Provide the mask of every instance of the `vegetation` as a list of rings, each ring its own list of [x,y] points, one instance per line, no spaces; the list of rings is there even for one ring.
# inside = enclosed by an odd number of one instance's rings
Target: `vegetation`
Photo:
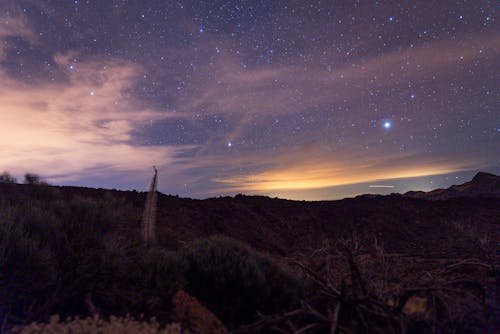
[[[492,315],[499,311],[496,306],[485,301],[485,282],[480,279],[472,280],[463,272],[464,268],[475,270],[479,277],[487,276],[488,267],[481,263],[449,260],[428,271],[420,269],[412,272],[418,264],[403,256],[391,260],[377,242],[367,248],[367,244],[361,245],[357,241],[341,239],[334,243],[328,243],[322,248],[316,250],[314,256],[320,259],[319,265],[313,266],[310,256],[291,261],[302,270],[314,285],[298,308],[277,314],[262,316],[256,323],[243,326],[235,332],[239,334],[267,332],[286,333],[425,333],[476,333],[493,332],[498,326],[498,321]]]
[[[11,175],[7,172],[2,172],[4,173],[0,174],[0,183],[15,183],[17,182],[16,178]]]
[[[143,241],[146,246],[153,245],[156,241],[156,227],[157,205],[157,196],[158,198],[157,188],[158,172],[156,168],[157,167],[153,167],[155,172],[154,176],[153,176],[149,192],[148,193],[145,205],[142,221],[142,233]]]
[[[143,315],[156,317],[164,323],[170,321],[172,296],[178,291],[184,289],[191,293],[216,313],[224,322],[234,325],[253,320],[258,310],[273,311],[289,307],[298,299],[301,285],[273,261],[240,242],[226,238],[212,238],[188,244],[177,250],[168,250],[157,247],[145,247],[140,237],[140,213],[124,200],[110,196],[99,200],[88,197],[76,196],[64,200],[62,195],[48,188],[40,191],[45,195],[26,199],[0,198],[0,294],[2,298],[0,305],[0,317],[10,324],[19,324],[47,320],[51,314],[58,314],[64,318],[77,315],[82,316],[97,313],[107,316]]]
[[[125,252],[130,242],[124,242],[123,238],[115,237],[114,232],[127,216],[125,209],[117,210],[123,203],[112,198],[98,201],[89,198],[75,197],[68,201],[58,200],[51,201],[31,200],[21,203],[16,203],[8,199],[0,202],[1,219],[0,224],[0,293],[3,297],[0,306],[0,314],[18,321],[25,320],[37,320],[46,318],[51,314],[58,313],[64,316],[78,314],[87,311],[84,302],[87,295],[95,291],[99,294],[106,290],[119,273],[113,272],[114,268],[129,260],[125,257],[116,258],[116,253]]]
[[[42,180],[42,179],[38,174],[32,173],[26,173],[24,176],[24,182],[25,184],[36,185],[47,185],[48,183]]]
[[[130,317],[126,317],[122,318],[112,317],[108,320],[103,319],[97,316],[80,319],[79,318],[71,319],[61,322],[58,316],[52,316],[49,323],[34,323],[28,326],[16,328],[12,331],[12,334],[46,334],[61,333],[84,334],[92,333],[111,334],[176,334],[187,334],[187,332],[183,332],[179,324],[173,324],[162,327],[154,318],[149,322],[144,322],[138,321]]]
[[[175,333],[178,327],[165,325],[176,322],[172,298],[180,289],[195,297],[234,332],[246,333],[303,331],[303,333],[380,331],[385,333],[414,332],[485,332],[498,326],[498,245],[497,241],[498,203],[491,200],[446,202],[433,204],[419,200],[383,199],[361,199],[330,203],[307,203],[244,197],[194,201],[159,195],[157,241],[152,245],[144,245],[141,232],[141,219],[146,195],[141,193],[65,187],[41,187],[37,185],[20,185],[4,182],[0,186],[0,332],[18,325],[36,324],[17,328],[17,333],[70,331],[77,332],[77,328],[99,328],[103,333],[122,330]],[[45,323],[54,313],[67,320]],[[155,316],[158,321],[142,322],[133,319],[148,319]],[[397,217],[383,216],[383,212],[390,212]],[[364,220],[355,220],[358,211]],[[321,240],[333,240],[322,245]],[[473,211],[473,219],[466,215]]]
[[[206,302],[208,308],[221,318],[221,320],[231,327],[235,325],[252,321],[255,316],[256,310],[267,313],[276,312],[294,305],[298,303],[301,289],[298,280],[271,259],[256,252],[246,245],[236,240],[224,237],[216,237],[198,241],[190,244],[183,248],[182,253],[188,268],[186,276],[188,282],[187,290],[197,297]]]
[[[24,176],[23,184],[36,185],[48,185],[48,183],[42,180],[42,179],[38,174],[32,173],[26,173]],[[12,184],[17,183],[17,179],[9,173],[7,172],[3,172],[0,176],[0,183],[8,183]]]

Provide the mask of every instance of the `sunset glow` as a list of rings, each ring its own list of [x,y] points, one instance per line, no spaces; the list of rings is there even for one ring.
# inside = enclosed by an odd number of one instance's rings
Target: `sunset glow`
[[[395,180],[439,175],[444,184],[452,184],[445,177],[453,173],[487,170],[498,173],[498,117],[495,73],[500,60],[500,36],[492,2],[481,1],[454,7],[446,2],[418,4],[419,15],[406,5],[368,3],[351,7],[333,3],[315,4],[313,14],[304,3],[240,4],[238,16],[229,9],[199,2],[167,3],[151,1],[141,7],[111,2],[65,2],[59,5],[44,1],[4,1],[0,5],[0,170],[19,176],[26,172],[36,172],[52,183],[128,189],[146,187],[152,165],[160,167],[160,191],[190,197],[204,197],[246,192],[267,194],[275,190],[311,190],[383,180]],[[455,12],[469,13],[460,20]],[[319,197],[336,198],[343,195],[333,194]]]

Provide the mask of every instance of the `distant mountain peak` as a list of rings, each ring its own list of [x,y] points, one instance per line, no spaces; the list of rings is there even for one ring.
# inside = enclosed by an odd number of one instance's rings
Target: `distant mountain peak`
[[[458,185],[454,185],[446,189],[438,189],[427,192],[408,192],[403,196],[408,197],[435,200],[443,200],[451,198],[464,197],[487,197],[500,198],[500,176],[485,172],[478,172],[471,181]]]
[[[472,180],[472,182],[477,183],[494,182],[500,177],[494,174],[485,172],[478,172],[474,177]]]

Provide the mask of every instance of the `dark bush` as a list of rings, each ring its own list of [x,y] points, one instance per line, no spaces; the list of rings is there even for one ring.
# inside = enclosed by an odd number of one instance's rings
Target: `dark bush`
[[[195,242],[188,245],[182,250],[183,255],[188,266],[186,277],[188,284],[188,292],[200,299],[226,324],[230,327],[253,320],[258,311],[265,313],[276,312],[290,307],[298,301],[301,289],[299,283],[286,270],[266,256],[260,254],[246,245],[233,239],[222,237],[214,237]]]
[[[32,238],[21,225],[8,221],[1,221],[0,226],[0,314],[4,320],[9,315],[15,320],[34,319],[50,316],[50,311],[56,300],[55,294],[57,275],[54,256],[47,244],[40,239]]]
[[[184,260],[178,253],[157,248],[148,249],[150,250],[145,249],[143,254],[139,259],[137,268],[139,281],[138,285],[143,296],[143,305],[138,309],[142,309],[144,313],[154,315],[159,318],[164,319],[170,315],[171,303],[173,295],[179,290],[184,289],[186,285],[185,277],[186,267]]]
[[[45,201],[26,197],[22,201],[12,202],[6,199],[0,199],[0,297],[2,302],[0,306],[0,316],[28,321],[41,319],[53,313],[64,315],[80,314],[88,311],[85,302],[86,295],[93,292],[101,279],[104,285],[109,260],[107,240],[119,240],[118,225],[129,218],[126,206],[120,207],[121,201],[111,199],[100,201],[89,198],[72,198],[64,202],[60,200]]]
[[[15,200],[5,197],[0,198],[0,318],[11,324],[35,321],[45,321],[51,313],[63,316],[86,316],[96,311],[105,316],[112,315],[154,316],[167,322],[170,316],[172,295],[183,288],[200,300],[230,326],[252,321],[258,311],[266,313],[281,311],[290,307],[297,301],[301,290],[298,282],[274,261],[237,241],[226,238],[213,238],[188,244],[178,251],[171,251],[158,247],[145,249],[140,239],[139,223],[140,213],[127,202],[109,195],[99,200],[84,196],[67,197],[61,192],[48,191],[49,187],[35,187],[28,197],[20,192]],[[176,249],[175,235],[169,234],[169,229],[159,229],[165,237],[159,239],[163,246]]]
[[[7,172],[2,172],[4,173],[0,174],[0,183],[15,183],[17,182],[16,178],[12,176]]]
[[[26,173],[24,176],[24,183],[27,184],[35,185],[36,184],[47,184],[42,181],[40,176],[36,174],[32,173]]]
[[[158,225],[156,228],[156,242],[159,247],[163,249],[174,250],[178,250],[180,246],[179,241],[183,239],[182,235],[177,231],[169,226],[163,225]]]

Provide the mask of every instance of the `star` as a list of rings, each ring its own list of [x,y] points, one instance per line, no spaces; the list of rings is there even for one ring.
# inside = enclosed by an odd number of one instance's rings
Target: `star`
[[[74,140],[85,139],[102,130],[101,124],[110,124],[109,137],[103,138],[92,165],[108,164],[112,160],[102,156],[108,144],[118,145],[117,153],[127,144],[136,154],[133,159],[158,159],[164,165],[195,156],[202,177],[208,180],[218,179],[216,170],[222,165],[224,175],[239,180],[232,166],[251,161],[248,173],[249,180],[259,180],[261,174],[278,179],[288,176],[300,185],[306,184],[315,170],[323,170],[333,161],[348,165],[360,165],[371,161],[378,166],[391,166],[391,172],[414,163],[437,171],[442,160],[434,158],[441,153],[447,155],[459,150],[464,155],[452,155],[450,165],[483,160],[487,166],[499,166],[494,138],[500,134],[500,126],[495,123],[495,69],[500,65],[495,37],[496,19],[493,6],[466,1],[457,6],[451,1],[404,1],[396,6],[383,1],[346,1],[345,10],[334,10],[328,1],[309,3],[281,1],[228,1],[222,2],[148,1],[141,7],[126,1],[91,1],[71,0],[68,6],[58,6],[52,1],[0,0],[9,4],[3,28],[0,23],[0,106],[0,117],[9,110],[18,117],[16,99],[27,99],[25,104],[35,116],[42,105],[53,111],[45,117],[86,115]],[[175,192],[191,179],[191,168],[177,169],[170,191]],[[347,178],[368,177],[354,167],[342,171]],[[80,146],[71,158],[82,163],[81,170],[95,170],[80,158]],[[201,182],[189,190],[206,196],[208,183]],[[151,156],[143,143],[155,144],[159,154]],[[42,164],[30,167],[43,174],[54,172]],[[392,157],[398,154],[409,158],[396,167]],[[130,181],[113,177],[120,187],[128,187]],[[362,158],[349,153],[359,148],[366,154]],[[25,124],[9,115],[16,129]],[[0,149],[0,160],[14,159]],[[321,180],[329,184],[331,177],[326,170]],[[70,127],[70,122],[55,121],[56,125]],[[72,127],[56,132],[62,134],[77,130]],[[43,133],[26,129],[31,137]],[[29,143],[44,144],[43,137]],[[127,165],[132,157],[124,156],[123,164]],[[19,92],[26,83],[30,89]],[[225,191],[226,183],[217,188]],[[113,161],[114,167],[123,161]]]

